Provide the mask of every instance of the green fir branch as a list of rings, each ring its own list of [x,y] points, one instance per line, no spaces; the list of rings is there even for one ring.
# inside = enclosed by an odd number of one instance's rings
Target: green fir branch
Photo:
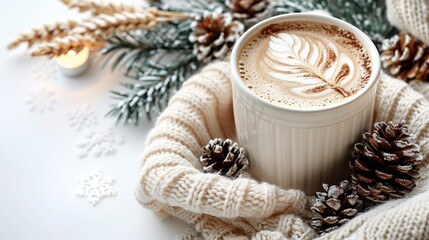
[[[108,44],[101,52],[106,57],[106,63],[110,60],[114,58],[114,60],[111,66],[113,71],[124,65],[128,66],[126,73],[129,72],[134,64],[139,61],[151,59],[161,51],[167,52],[170,51],[176,51],[192,49],[192,44],[189,42],[188,37],[191,31],[190,26],[190,20],[182,22],[174,22],[164,23],[152,30],[145,30],[129,33],[119,34],[107,40]]]
[[[127,91],[112,91],[113,97],[118,101],[106,115],[116,117],[118,122],[138,124],[139,119],[143,116],[150,120],[154,112],[163,110],[167,104],[171,94],[192,74],[197,70],[200,63],[193,54],[193,45],[189,42],[188,37],[191,31],[190,24],[190,20],[181,22],[165,23],[154,29],[118,35],[108,40],[108,45],[101,51],[106,58],[106,62],[110,62],[112,69],[126,66],[125,75],[134,81],[121,83],[121,84]]]
[[[274,2],[274,5],[275,15],[287,13],[292,13],[303,12],[320,9],[327,9],[328,3],[329,0],[306,0],[302,1],[296,0],[278,0]]]
[[[218,8],[222,8],[225,11],[229,10],[225,3],[225,0],[188,0],[186,1],[178,1],[177,4],[166,4],[162,1],[157,1],[152,3],[151,6],[160,9],[168,11],[182,12],[191,13],[198,15],[201,15],[203,12],[208,11],[213,11]]]
[[[131,77],[137,77],[139,81],[136,83],[122,83],[121,85],[130,91],[125,92],[111,91],[119,101],[106,115],[117,117],[117,122],[130,123],[138,124],[140,118],[143,116],[150,120],[154,111],[161,111],[165,108],[172,93],[178,90],[184,81],[198,69],[200,63],[191,53],[177,58],[175,63],[163,64],[157,63],[149,64],[136,71],[139,75]]]
[[[360,29],[367,34],[380,49],[381,43],[384,39],[388,38],[397,33],[397,29],[391,25],[387,19],[385,0],[303,0],[278,0],[274,6],[276,14],[280,14],[294,12],[301,12],[320,9],[326,10],[334,16],[350,23]]]

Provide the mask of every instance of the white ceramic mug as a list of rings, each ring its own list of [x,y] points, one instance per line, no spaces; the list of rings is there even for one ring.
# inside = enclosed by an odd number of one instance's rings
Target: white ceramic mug
[[[353,144],[358,140],[364,131],[371,129],[375,100],[376,90],[381,68],[379,54],[371,40],[361,31],[355,27],[341,20],[331,17],[308,13],[295,13],[276,16],[268,19],[257,24],[247,31],[243,35],[234,46],[231,57],[234,115],[238,141],[245,149],[251,162],[250,173],[257,179],[278,185],[284,188],[292,188],[301,189],[310,195],[321,189],[321,183],[335,184],[348,174],[348,162]],[[248,40],[266,26],[277,23],[304,21],[338,26],[353,33],[368,51],[372,62],[372,72],[369,80],[365,87],[352,96],[327,108],[312,110],[303,109],[299,110],[278,106],[259,97],[251,91],[247,87],[240,78],[238,68],[238,56],[243,46]]]

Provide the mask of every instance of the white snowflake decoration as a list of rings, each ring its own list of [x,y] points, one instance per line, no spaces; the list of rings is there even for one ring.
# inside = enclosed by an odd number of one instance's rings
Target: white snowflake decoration
[[[88,129],[84,134],[81,140],[77,141],[78,153],[79,158],[85,158],[91,154],[95,157],[98,157],[102,155],[109,155],[113,154],[116,150],[117,146],[122,144],[124,141],[122,137],[115,134],[112,129],[108,128],[110,129],[104,130],[100,130]]]
[[[115,179],[104,176],[101,170],[96,170],[90,175],[85,178],[83,178],[78,181],[79,187],[76,194],[77,196],[86,198],[90,204],[94,206],[98,204],[103,198],[111,197],[116,195],[116,191],[113,185],[115,181]]]
[[[56,101],[53,92],[49,90],[42,88],[37,91],[30,93],[28,100],[26,102],[29,107],[30,111],[34,111],[36,112],[43,113],[47,111],[51,111],[54,107],[54,105]]]
[[[67,119],[69,123],[69,126],[73,128],[77,131],[78,131],[96,126],[98,121],[94,111],[87,105],[83,106],[84,107],[74,109],[74,110],[67,113]]]

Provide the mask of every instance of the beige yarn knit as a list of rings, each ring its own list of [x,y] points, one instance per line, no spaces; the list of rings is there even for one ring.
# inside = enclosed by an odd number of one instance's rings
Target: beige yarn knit
[[[281,189],[275,186],[244,178],[232,180],[220,176],[202,173],[198,158],[201,152],[200,147],[207,143],[209,139],[216,137],[235,137],[230,78],[229,64],[224,61],[207,66],[204,70],[187,81],[182,88],[171,100],[168,107],[160,117],[147,139],[147,146],[143,154],[143,163],[140,172],[140,183],[136,195],[140,203],[158,214],[175,216],[193,225],[207,239],[313,239],[316,233],[303,220],[309,215],[309,200],[302,191]],[[326,239],[429,239],[429,101],[405,83],[388,77],[384,75],[379,85],[376,107],[376,120],[392,121],[397,122],[404,119],[409,125],[410,131],[417,135],[424,158],[421,168],[422,176],[411,194],[405,198],[387,202],[357,217],[339,229],[321,238]],[[424,93],[428,93],[427,86]]]
[[[427,44],[429,44],[429,0],[386,0],[387,8],[387,15],[390,22],[401,30],[404,30],[410,33]]]
[[[140,181],[136,194],[138,202],[162,216],[175,216],[191,224],[207,239],[249,239],[256,240],[299,239],[313,239],[317,235],[304,221],[309,215],[309,198],[300,191],[281,189],[275,186],[245,178],[232,180],[215,175],[201,173],[198,158],[201,152],[200,147],[213,137],[235,138],[229,66],[227,62],[220,62],[211,65],[187,81],[179,92],[175,95],[149,135],[140,172]],[[414,81],[408,85],[403,82],[383,75],[378,89],[376,107],[376,121],[407,121],[411,132],[417,135],[424,159],[420,170],[422,174],[415,189],[405,198],[387,202],[360,215],[339,229],[319,239],[429,239],[429,100],[429,84]],[[402,30],[406,30],[429,44],[428,8],[429,0],[387,0],[389,20]]]

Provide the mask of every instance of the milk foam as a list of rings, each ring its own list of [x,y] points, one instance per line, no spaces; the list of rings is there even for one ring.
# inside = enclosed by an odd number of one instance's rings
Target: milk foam
[[[319,109],[339,102],[357,93],[368,82],[371,72],[371,64],[368,53],[352,33],[334,26],[320,24],[299,22],[273,24],[251,38],[245,45],[239,55],[239,73],[244,83],[260,97],[278,105],[296,108],[313,109]]]

